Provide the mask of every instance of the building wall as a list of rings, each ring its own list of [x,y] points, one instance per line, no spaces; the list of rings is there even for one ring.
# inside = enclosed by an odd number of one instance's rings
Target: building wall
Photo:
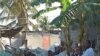
[[[44,45],[43,42],[44,41],[43,38],[44,40],[43,33],[37,33],[39,32],[35,33],[28,33],[27,38],[28,42],[26,43],[28,43],[28,47],[32,49],[34,49],[38,47],[44,48],[43,45]],[[56,43],[60,44],[58,43],[60,43],[59,34],[49,34],[50,36],[49,35],[50,39],[50,44],[48,48]]]
[[[39,48],[37,47],[43,48],[43,38],[42,33],[38,32],[31,32],[27,33],[26,39],[27,39],[28,48],[32,49]],[[12,38],[11,41],[11,46],[16,47],[14,48],[22,47],[22,40],[23,40],[22,36],[18,34],[17,36],[16,34],[15,38]],[[48,48],[56,43],[60,44],[58,43],[60,43],[59,34],[50,34],[50,44]],[[2,43],[5,45],[10,45],[10,43],[9,38],[5,37],[2,37]]]

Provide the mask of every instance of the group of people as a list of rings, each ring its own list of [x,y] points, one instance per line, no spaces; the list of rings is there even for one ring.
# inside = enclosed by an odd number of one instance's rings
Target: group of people
[[[75,44],[75,48],[72,48],[72,51],[71,56],[94,56],[94,50],[92,46],[92,42],[88,40],[87,40],[85,44],[84,43],[84,47],[80,47],[82,46],[79,44]],[[55,48],[55,52],[54,49],[52,52],[52,49],[48,51],[48,56],[68,56],[67,53],[66,49],[65,48],[64,43],[62,41],[61,45],[54,47]]]
[[[35,54],[30,51],[30,49],[20,50],[22,49],[12,47],[8,45],[5,45],[5,52],[11,54],[6,56],[37,56]]]
[[[61,42],[61,44],[57,46],[52,46],[52,47],[48,52],[48,56],[67,56],[66,52],[67,54],[64,44],[64,42]]]
[[[73,54],[71,55],[74,56],[94,56],[94,50],[92,44],[92,42],[88,40],[87,39],[86,43],[85,43],[83,48],[79,45],[77,44],[75,49],[74,50]]]
[[[71,56],[94,56],[94,51],[92,47],[92,42],[90,41],[86,41],[86,44],[85,42],[84,47],[80,47],[82,46],[79,44],[75,44],[75,46],[76,47],[72,48]],[[67,53],[67,51],[65,47],[66,47],[64,42],[61,42],[61,44],[56,46],[54,46],[47,51],[46,50],[47,54],[48,55],[44,54],[44,56],[68,56]],[[5,51],[10,53],[14,55],[12,56],[17,56],[16,54],[18,54],[18,53],[14,52],[18,50],[15,48],[10,47],[13,49],[9,49],[11,48],[7,45],[5,47],[6,50]],[[31,52],[33,51],[29,51],[28,48],[26,51],[22,52],[21,49],[18,56],[19,56],[19,54],[20,56],[21,51],[24,55],[22,56],[38,56],[35,54]],[[42,52],[43,52],[43,51],[42,50]],[[42,56],[43,56],[43,55],[42,54]]]

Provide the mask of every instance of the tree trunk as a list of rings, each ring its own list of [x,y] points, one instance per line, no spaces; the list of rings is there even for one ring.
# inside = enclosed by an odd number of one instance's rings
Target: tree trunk
[[[64,33],[65,37],[64,35],[66,41],[65,42],[65,46],[67,53],[68,56],[70,56],[71,49],[71,45],[70,36],[69,28],[67,27],[65,27],[64,29]]]
[[[28,26],[27,28],[28,24],[28,16],[26,6],[23,0],[20,0],[20,4],[22,5],[20,5],[22,10],[21,11],[21,12],[18,17],[18,24],[19,26],[23,26],[23,30],[21,31],[24,31],[25,35],[23,38],[23,41],[21,42],[24,42],[26,48],[27,46],[27,42],[26,44],[27,40],[26,37],[28,30]]]
[[[11,37],[9,37],[10,47],[11,45]]]
[[[2,38],[0,36],[0,51],[3,50],[2,44],[1,40],[2,42]]]
[[[82,5],[81,4],[80,7],[82,7],[80,10],[81,13],[79,19],[80,17],[80,27],[79,31],[80,33],[78,38],[78,42],[79,42],[81,47],[83,47],[85,38],[85,11],[83,10],[83,4],[82,4],[83,2],[84,1],[79,1]]]
[[[0,31],[0,51],[4,49],[2,47],[2,43],[1,40],[2,42],[1,30]]]

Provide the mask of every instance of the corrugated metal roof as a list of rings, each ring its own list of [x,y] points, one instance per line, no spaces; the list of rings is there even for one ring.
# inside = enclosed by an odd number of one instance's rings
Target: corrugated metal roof
[[[23,27],[17,27],[17,28],[5,29],[2,30],[1,28],[1,36],[4,37],[14,37],[17,33],[21,31]]]

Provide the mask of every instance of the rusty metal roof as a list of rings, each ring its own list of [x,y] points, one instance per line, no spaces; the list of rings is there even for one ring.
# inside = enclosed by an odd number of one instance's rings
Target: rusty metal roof
[[[8,29],[10,28],[6,29],[1,29],[1,36],[4,37],[13,37],[22,30],[23,27],[15,27],[17,28],[13,27],[15,28],[12,28]]]

